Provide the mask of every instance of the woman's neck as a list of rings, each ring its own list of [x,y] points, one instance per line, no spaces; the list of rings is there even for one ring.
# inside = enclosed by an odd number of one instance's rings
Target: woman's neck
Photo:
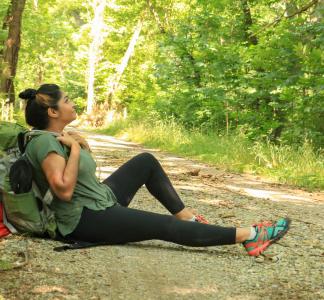
[[[50,125],[44,130],[57,133],[62,134],[64,129],[65,125],[64,126],[61,124],[52,124]]]

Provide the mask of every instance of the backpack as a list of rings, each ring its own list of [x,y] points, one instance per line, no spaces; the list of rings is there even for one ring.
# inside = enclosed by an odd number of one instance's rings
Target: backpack
[[[38,130],[29,130],[19,125],[8,122],[0,121],[0,212],[3,222],[5,233],[10,232],[14,234],[19,233],[57,240],[69,244],[53,248],[56,251],[60,251],[85,248],[95,246],[104,245],[104,243],[91,243],[67,239],[61,236],[57,230],[57,226],[54,213],[49,206],[53,200],[53,196],[50,189],[42,196],[39,189],[33,179],[33,167],[25,152],[26,147],[28,143],[32,138],[44,133],[44,131]],[[58,134],[52,133],[54,135],[58,136]],[[0,230],[2,229],[0,221]],[[1,235],[0,231],[0,237],[5,235]]]
[[[3,205],[3,191],[5,179],[8,169],[10,165],[15,159],[18,154],[17,152],[16,141],[17,134],[22,131],[25,130],[22,126],[8,122],[1,121],[0,124],[0,224],[1,232],[0,237],[4,237],[10,233],[16,233],[17,231],[8,221],[6,217],[5,212]]]
[[[18,127],[14,124],[10,124],[12,127],[10,131],[6,130],[7,126],[1,126],[0,132],[0,136],[4,138],[1,144],[3,156],[0,160],[0,165],[3,171],[0,180],[0,185],[2,200],[4,207],[4,220],[7,220],[6,225],[12,233],[24,233],[41,237],[49,237],[55,239],[57,226],[55,221],[54,212],[50,210],[49,206],[53,199],[53,195],[49,189],[44,196],[42,196],[37,185],[33,180],[33,168],[25,152],[26,145],[34,137],[44,133],[43,131],[35,130],[29,131],[22,127]]]

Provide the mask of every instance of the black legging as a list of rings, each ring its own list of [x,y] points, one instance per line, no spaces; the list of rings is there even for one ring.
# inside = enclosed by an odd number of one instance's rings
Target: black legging
[[[236,229],[187,221],[178,220],[173,216],[144,211],[127,207],[140,187],[145,184],[150,193],[162,203],[171,214],[176,214],[185,207],[157,159],[151,153],[143,153],[134,157],[124,164],[106,179],[102,182],[109,186],[117,197],[118,203],[112,207],[100,211],[96,211],[84,208],[82,214],[81,219],[75,230],[66,237],[89,242],[103,242],[109,244],[123,244],[129,242],[134,242],[154,239],[158,239],[188,246],[211,246],[229,244],[235,243]]]

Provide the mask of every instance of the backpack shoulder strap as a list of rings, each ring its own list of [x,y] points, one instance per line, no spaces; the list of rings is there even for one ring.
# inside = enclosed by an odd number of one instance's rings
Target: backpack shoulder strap
[[[55,132],[48,131],[42,130],[38,130],[34,129],[23,133],[23,143],[24,149],[25,149],[29,141],[34,137],[41,135],[45,133],[48,133],[52,135],[57,137],[61,135],[60,134]]]
[[[41,135],[45,133],[48,133],[56,137],[60,136],[61,135],[55,132],[47,131],[43,130],[39,130],[33,129],[34,130],[27,131],[23,133],[20,137],[18,136],[21,140],[22,147],[20,147],[24,150],[20,152],[23,154],[25,154],[25,150],[27,146],[27,145],[32,139],[33,138]],[[32,161],[28,155],[26,153],[26,156],[30,163],[34,166],[32,163]],[[62,144],[63,149],[64,151],[64,148]]]
[[[53,199],[53,195],[50,189],[48,189],[43,198],[41,194],[41,193],[38,187],[35,182],[36,181],[32,181],[32,189],[35,194],[36,197],[38,198],[47,205],[50,205],[52,203]]]

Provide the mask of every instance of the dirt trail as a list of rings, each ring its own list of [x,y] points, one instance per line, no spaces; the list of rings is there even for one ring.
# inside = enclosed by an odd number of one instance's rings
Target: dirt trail
[[[29,262],[23,267],[0,273],[0,298],[9,299],[324,299],[324,234],[324,192],[311,193],[272,183],[254,176],[228,173],[198,162],[179,157],[106,136],[85,133],[94,152],[98,165],[98,175],[103,180],[123,163],[133,156],[144,151],[153,153],[160,161],[186,205],[195,208],[209,219],[211,223],[228,226],[244,226],[259,220],[273,219],[287,215],[293,220],[292,227],[288,235],[282,240],[268,249],[264,259],[257,259],[247,256],[241,245],[201,248],[189,248],[161,241],[149,241],[119,246],[106,246],[60,253],[52,251],[54,246],[61,245],[57,242],[38,239],[29,239],[13,236],[0,241],[0,259],[21,261],[27,252]],[[132,202],[131,207],[163,213],[168,213],[143,187],[137,194]]]

